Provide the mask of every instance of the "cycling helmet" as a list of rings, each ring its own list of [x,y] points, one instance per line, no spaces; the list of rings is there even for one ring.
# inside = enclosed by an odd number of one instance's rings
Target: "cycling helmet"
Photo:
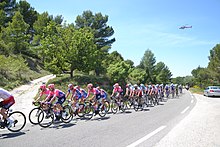
[[[145,85],[144,84],[140,84],[141,87],[145,87]]]
[[[40,88],[41,90],[46,89],[46,85],[44,84],[40,86]]]
[[[78,85],[73,88],[75,89],[80,89],[80,85],[79,87]]]
[[[92,88],[93,86],[92,82],[91,84],[90,82],[87,86],[87,88]]]
[[[73,84],[68,84],[68,88],[72,88],[73,86]]]
[[[136,84],[134,84],[135,89],[137,87],[139,86]]]
[[[97,85],[96,89],[100,90],[100,87],[98,86]]]
[[[113,87],[118,87],[120,85],[117,83],[115,83]]]
[[[54,89],[55,87],[55,85],[54,84],[50,84],[49,83],[48,88]]]
[[[126,87],[130,87],[131,86],[130,82],[129,84],[126,84]]]

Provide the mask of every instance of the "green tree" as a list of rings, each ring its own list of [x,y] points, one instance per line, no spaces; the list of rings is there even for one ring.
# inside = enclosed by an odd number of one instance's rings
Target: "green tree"
[[[146,75],[146,71],[143,69],[139,68],[135,68],[129,73],[128,78],[129,76],[129,82],[131,83],[138,84],[145,83],[145,80],[144,82]]]
[[[13,19],[11,18],[15,15],[14,14],[16,7],[16,0],[1,0],[0,3],[0,7],[1,21],[0,23],[4,25],[4,27],[8,26],[8,23]]]
[[[156,81],[158,83],[165,83],[169,82],[169,81],[171,78],[172,74],[167,66],[162,62],[158,62],[155,67],[155,71]]]
[[[217,44],[214,48],[210,50],[210,54],[209,59],[210,60],[208,65],[208,69],[211,70],[212,74],[213,75],[215,79],[214,79],[219,85],[220,83],[220,73],[219,75],[220,71],[220,44]]]
[[[109,53],[103,61],[103,66],[105,69],[106,70],[109,66],[111,64],[116,64],[118,62],[124,61],[124,60],[121,54],[116,51],[111,52],[113,53]]]
[[[69,28],[65,28],[65,31],[62,33],[62,37],[61,37],[64,43],[63,43],[65,50],[65,60],[70,66],[70,74],[71,78],[73,75],[73,71],[77,69],[77,70],[87,72],[94,70],[96,62],[99,52],[98,52],[95,44],[94,43],[94,38],[93,33],[92,33],[90,28],[75,29],[71,26],[67,27]]]
[[[29,45],[28,43],[29,35],[27,34],[26,33],[29,26],[29,25],[24,22],[23,17],[20,13],[20,12],[17,11],[13,17],[12,20],[13,21],[9,23],[8,27],[4,30],[5,32],[4,40],[9,47],[12,53],[13,52],[15,54],[20,54],[30,55]]]
[[[127,80],[128,76],[132,69],[131,70],[131,66],[124,61],[120,61],[122,62],[118,62],[115,64],[110,64],[108,68],[107,69],[107,74],[112,81],[112,82],[116,83],[114,82],[118,82],[122,84],[122,85],[126,85],[125,84]]]
[[[151,50],[147,49],[149,50],[146,50],[143,57],[142,58],[138,67],[144,69],[146,72],[146,79],[145,79],[147,83],[151,82],[155,83],[156,82],[155,75],[155,67],[156,59],[154,55]]]
[[[33,7],[31,7],[29,3],[26,1],[19,1],[17,5],[18,11],[20,11],[21,15],[23,15],[23,20],[24,18],[25,24],[26,22],[29,26],[27,30],[27,34],[30,34],[30,40],[31,42],[34,34],[34,30],[33,25],[37,19],[37,15],[38,15],[37,11],[35,11]]]
[[[43,12],[42,14],[38,14],[37,20],[35,21],[33,25],[34,31],[34,33],[35,31],[33,40],[32,44],[36,46],[40,45],[40,41],[41,39],[44,35],[44,31],[48,24],[52,19],[52,16],[49,15],[48,12]]]
[[[108,16],[107,15],[103,16],[101,13],[93,14],[91,11],[87,10],[89,11],[84,11],[82,15],[77,16],[75,23],[76,23],[76,28],[80,28],[89,27],[93,29],[94,37],[95,37],[94,42],[97,46],[97,48],[99,51],[99,56],[96,61],[96,66],[95,70],[97,75],[99,75],[103,70],[102,62],[106,57],[108,54],[108,52],[111,47],[112,43],[116,42],[115,41],[115,38],[109,38],[113,36],[114,32],[113,28],[107,25],[108,20]]]
[[[41,47],[40,45],[37,49],[38,54],[41,58],[42,57],[44,58],[42,59],[45,64],[45,67],[50,71],[54,73],[60,73],[65,70],[65,60],[64,58],[65,52],[63,48],[63,41],[61,37],[60,38],[59,30],[63,29],[62,28],[61,26],[56,24],[54,21],[50,21],[46,27],[44,29],[44,34],[41,40],[40,41]]]

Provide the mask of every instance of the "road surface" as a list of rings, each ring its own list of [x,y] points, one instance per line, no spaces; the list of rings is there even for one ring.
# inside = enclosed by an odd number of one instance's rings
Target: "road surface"
[[[122,147],[153,147],[151,146],[160,147],[220,147],[220,98],[209,98],[196,94],[192,94],[188,91],[184,90],[184,93],[178,98],[170,99],[166,102],[161,103],[161,105],[149,108],[144,111],[140,111],[136,112],[133,110],[126,111],[126,113],[109,114],[104,118],[100,118],[99,116],[95,116],[92,120],[81,120],[77,118],[70,123],[66,124],[59,123],[53,125],[49,128],[42,128],[36,124],[36,126],[32,125],[28,122],[24,129],[20,132],[16,133],[12,133],[7,130],[0,130],[0,146],[15,147],[13,146],[31,147],[42,147],[40,146],[49,147],[55,146],[59,147],[63,146],[68,147],[115,147],[113,146]],[[49,76],[48,77],[31,82],[30,84],[17,89],[13,90],[16,98],[16,106],[13,106],[15,110],[20,110],[28,116],[29,111],[34,107],[31,104],[34,95],[36,94],[40,84],[47,81],[49,79],[54,77]]]

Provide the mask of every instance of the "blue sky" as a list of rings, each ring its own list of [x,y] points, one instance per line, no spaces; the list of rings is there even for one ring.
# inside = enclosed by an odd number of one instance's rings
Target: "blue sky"
[[[115,33],[113,37],[115,37],[116,41],[112,46],[111,52],[116,50],[123,56],[125,60],[128,59],[132,60],[137,65],[138,65],[146,50],[149,49],[154,53],[157,62],[163,61],[168,66],[172,73],[173,77],[191,75],[191,71],[199,66],[203,67],[207,67],[209,60],[208,61],[209,52],[215,45],[219,43],[220,35],[220,21],[219,17],[220,11],[220,0],[137,0],[60,0],[27,0],[37,11],[41,13],[45,11],[52,15],[62,15],[68,23],[73,23],[78,15],[80,15],[86,10],[90,10],[94,13],[100,12],[104,15],[108,15],[109,17],[108,25],[113,27]],[[183,29],[185,30],[177,29],[183,25],[192,25],[192,29]]]

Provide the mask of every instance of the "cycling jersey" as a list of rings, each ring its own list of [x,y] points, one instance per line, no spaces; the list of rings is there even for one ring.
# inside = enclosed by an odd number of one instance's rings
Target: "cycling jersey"
[[[0,102],[0,107],[4,108],[5,109],[9,109],[15,102],[14,98],[11,93],[6,90],[5,90],[1,88],[0,89],[0,98],[1,98],[4,100]]]
[[[100,90],[101,98],[106,99],[107,99],[107,92],[104,90],[102,89]]]
[[[86,98],[88,93],[83,89],[80,89],[81,94],[83,98]]]
[[[77,100],[81,98],[82,96],[81,92],[79,91],[81,90],[75,89],[74,98],[75,96]]]
[[[87,97],[89,97],[91,93],[96,96],[96,99],[100,99],[101,95],[100,91],[96,88],[93,88],[89,90],[88,93]]]
[[[47,87],[46,90],[40,92],[40,96],[39,94],[40,97],[44,95],[48,96],[50,92],[50,91]]]
[[[8,99],[11,95],[12,97],[12,94],[8,92],[8,91],[1,88],[0,89],[0,98],[4,99],[2,100]]]
[[[56,96],[58,99],[61,98],[65,97],[65,93],[58,89],[53,90],[55,91],[50,91],[49,96],[49,97],[54,96]]]
[[[119,93],[123,92],[123,88],[122,90],[121,86],[117,86],[119,87],[114,87],[113,91],[114,93],[119,92]]]

